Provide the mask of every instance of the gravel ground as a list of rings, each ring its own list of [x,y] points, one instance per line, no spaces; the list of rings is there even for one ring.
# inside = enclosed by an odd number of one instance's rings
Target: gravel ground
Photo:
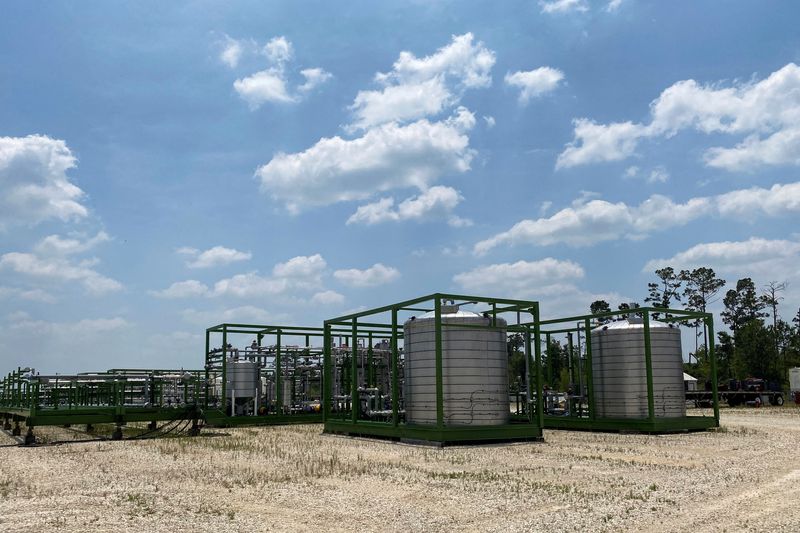
[[[477,447],[431,448],[321,435],[319,425],[203,431],[202,437],[122,442],[89,442],[31,448],[0,447],[0,531],[254,531],[687,531],[800,531],[800,407],[723,409],[721,431],[661,436],[546,431],[545,442]],[[52,429],[42,435],[49,440],[74,437],[63,429]],[[2,435],[0,445],[14,442]]]

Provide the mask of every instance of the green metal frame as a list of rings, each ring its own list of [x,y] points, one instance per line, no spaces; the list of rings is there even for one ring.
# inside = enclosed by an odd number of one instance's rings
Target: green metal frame
[[[540,390],[542,385],[539,315],[539,302],[436,293],[391,305],[334,318],[324,322],[324,359],[323,368],[325,372],[323,402],[324,432],[329,433],[387,438],[405,441],[423,441],[441,445],[463,443],[520,440],[538,440],[542,438],[543,416],[542,396],[537,394],[534,402],[529,398],[525,417],[517,417],[509,424],[494,426],[460,426],[444,425],[442,354],[442,329],[441,308],[443,300],[486,306],[478,310],[495,319],[502,314],[516,314],[517,324],[508,321],[508,332],[525,334],[528,366],[534,372],[528,372],[527,391]],[[350,330],[352,347],[357,347],[359,340],[381,335],[389,337],[391,349],[391,421],[383,422],[362,419],[359,412],[360,400],[356,380],[352,380],[350,412],[334,413],[332,409],[332,338],[336,327]],[[434,311],[435,324],[436,414],[436,425],[407,424],[401,421],[399,370],[400,351],[398,344],[402,334],[402,327],[399,322],[401,313],[407,314]],[[531,315],[531,323],[520,323],[522,314]],[[461,325],[457,327],[474,327],[481,330],[484,326]],[[356,370],[355,356],[353,359],[353,376]],[[379,315],[385,316],[382,322]]]
[[[545,413],[544,420],[544,427],[550,429],[567,429],[609,431],[633,431],[649,433],[664,433],[701,430],[719,427],[719,399],[717,387],[717,364],[714,348],[714,327],[712,314],[685,310],[647,307],[540,321],[540,325],[549,345],[552,335],[586,331],[586,367],[588,412],[583,416],[575,416],[571,408],[569,416],[551,416]],[[711,364],[711,374],[713,416],[690,416],[671,418],[656,417],[651,356],[650,320],[653,313],[663,314],[667,317],[658,319],[663,322],[680,322],[695,320],[702,322],[707,331],[709,340],[708,353]],[[591,331],[594,327],[601,326],[600,319],[632,315],[642,315],[644,342],[644,356],[646,368],[648,416],[642,419],[618,418],[601,418],[595,416],[594,384],[592,377],[592,356]]]
[[[3,421],[3,428],[19,435],[21,422],[28,427],[29,442],[33,441],[33,427],[45,426],[111,423],[122,426],[130,422],[151,422],[181,420],[192,420],[194,430],[201,415],[199,407],[201,371],[149,370],[111,370],[106,372],[78,374],[67,376],[42,376],[29,374],[30,370],[19,367],[0,381],[0,417]],[[170,401],[175,398],[176,404],[163,402],[163,392],[168,387],[170,391]],[[180,379],[173,375],[180,372]],[[180,389],[175,388],[180,381]]]
[[[312,339],[324,338],[324,328],[317,327],[223,323],[207,329],[205,341],[205,375],[206,385],[203,400],[204,417],[207,423],[217,426],[283,425],[301,423],[322,423],[323,416],[321,412],[311,413],[286,413],[283,405],[284,391],[284,365],[290,364],[289,358],[298,355],[291,353],[282,342],[288,337],[300,337],[305,339],[304,355],[321,356],[322,348],[312,346]],[[227,348],[230,339],[233,334],[242,334],[254,337],[259,347],[263,345],[264,339],[274,338],[276,399],[273,408],[267,414],[247,416],[231,416],[225,408],[227,396],[227,364],[230,354]],[[214,403],[211,389],[211,381],[214,376],[222,378],[220,400]],[[212,334],[221,334],[222,350],[212,353],[211,342]],[[221,400],[222,406],[214,405]],[[347,333],[342,330],[337,333]]]

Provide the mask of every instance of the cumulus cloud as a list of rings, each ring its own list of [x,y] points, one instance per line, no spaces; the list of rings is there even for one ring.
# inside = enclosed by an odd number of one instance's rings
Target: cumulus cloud
[[[198,310],[193,308],[189,308],[182,311],[181,315],[184,320],[189,323],[201,326],[207,326],[211,324],[230,323],[268,324],[278,322],[282,322],[286,319],[285,315],[280,315],[272,313],[262,308],[251,305],[247,305],[232,308],[213,310]]]
[[[240,40],[234,39],[227,35],[223,35],[223,39],[220,43],[220,48],[219,59],[229,67],[232,68],[236,68],[245,51],[245,49],[254,44],[250,41]]]
[[[81,203],[86,194],[72,182],[66,172],[76,167],[76,159],[64,141],[40,135],[31,135],[26,137],[0,137],[0,232],[16,225],[35,225],[48,220],[55,219],[67,221],[88,217],[88,209]]]
[[[393,198],[382,198],[376,202],[361,206],[357,210],[348,220],[346,224],[365,224],[370,225],[392,221],[447,219],[450,225],[456,227],[471,225],[470,221],[454,215],[451,213],[463,199],[459,192],[452,188],[443,186],[434,186],[418,195],[407,199],[402,202],[395,208]]]
[[[293,103],[297,101],[295,97],[289,93],[283,71],[276,69],[267,69],[236,80],[234,83],[234,88],[241,98],[247,102],[252,110],[258,109],[262,105],[268,102],[279,103]]]
[[[334,76],[328,72],[318,67],[316,68],[303,69],[300,73],[305,78],[305,82],[296,89],[303,94],[309,92],[318,86],[323,84],[328,81]]]
[[[217,296],[254,297],[284,294],[291,290],[312,290],[321,288],[322,280],[327,264],[320,254],[309,256],[297,256],[284,263],[279,263],[274,266],[271,276],[264,276],[255,271],[220,280],[215,283],[212,295]]]
[[[183,298],[208,295],[209,290],[208,286],[196,280],[185,280],[187,281],[176,282],[172,284],[167,288],[160,291],[148,291],[152,295],[161,298],[170,299]]]
[[[364,270],[354,269],[349,269],[335,270],[334,277],[342,283],[349,286],[361,288],[368,287],[374,287],[390,283],[396,280],[400,277],[400,272],[395,268],[386,266],[380,263],[377,263],[370,267]]]
[[[221,246],[215,246],[211,248],[203,251],[187,247],[179,248],[176,252],[194,257],[186,263],[189,268],[208,268],[227,265],[236,262],[250,260],[253,255],[249,252],[244,252],[234,249]]]
[[[650,105],[650,124],[626,122],[599,124],[585,118],[575,120],[574,139],[558,157],[556,168],[565,168],[597,162],[622,160],[633,155],[641,139],[659,137],[668,138],[688,128],[706,134],[718,133],[733,135],[746,135],[745,139],[734,147],[712,147],[704,153],[706,165],[733,171],[749,170],[764,165],[799,165],[800,160],[800,67],[791,62],[760,81],[747,83],[735,83],[728,87],[721,85],[702,85],[694,80],[679,81],[666,89]]]
[[[607,5],[605,9],[608,12],[613,12],[617,10],[621,5],[623,2],[623,0],[610,0]]]
[[[300,102],[305,95],[331,78],[331,74],[319,67],[307,68],[299,71],[305,82],[291,88],[289,65],[293,59],[294,54],[292,43],[283,36],[272,38],[261,50],[268,62],[268,67],[262,70],[235,80],[233,86],[238,95],[247,102],[251,110],[257,109],[266,103],[288,104]],[[235,56],[237,65],[242,52],[242,42],[233,40],[231,55]]]
[[[60,257],[50,258],[43,258],[30,253],[10,252],[0,256],[0,270],[5,269],[12,270],[20,274],[36,278],[60,282],[80,282],[91,294],[102,294],[122,290],[122,285],[117,281],[101,274],[91,268],[96,261],[90,260],[85,260],[76,263]]]
[[[98,245],[111,240],[111,238],[105,231],[100,231],[93,237],[82,240],[82,235],[73,235],[69,237],[64,237],[57,235],[49,235],[35,245],[34,250],[38,253],[44,255],[72,255],[86,252],[94,248]]]
[[[206,296],[211,297],[230,297],[245,298],[286,295],[296,291],[313,291],[322,292],[323,278],[327,268],[327,263],[319,253],[308,256],[298,256],[276,264],[273,268],[271,274],[261,274],[257,271],[238,274],[218,280],[212,287],[193,279],[176,282],[165,289],[149,291],[151,295],[161,298],[174,299]],[[197,250],[188,247],[185,252],[197,254]]]
[[[505,77],[505,83],[510,86],[520,89],[519,103],[526,106],[530,99],[538,97],[544,94],[555,90],[564,78],[564,73],[560,70],[545,66],[529,71],[519,71],[512,73],[507,73]]]
[[[766,189],[757,187],[734,191],[716,196],[692,198],[683,203],[676,203],[664,195],[653,195],[637,206],[630,206],[622,202],[614,203],[598,199],[581,198],[549,217],[522,220],[508,230],[476,244],[473,251],[479,256],[500,245],[518,245],[522,244],[545,245],[563,243],[573,246],[586,246],[605,241],[623,238],[638,239],[657,231],[681,226],[704,216],[737,217],[781,216],[800,212],[800,182],[782,185],[778,184]]]
[[[85,336],[117,331],[121,329],[130,327],[133,324],[121,317],[87,319],[71,322],[52,322],[40,320],[34,320],[29,317],[24,316],[20,316],[10,324],[10,328],[35,331],[40,335],[62,335]]]
[[[549,0],[551,1],[540,0],[539,5],[541,8],[541,12],[550,14],[557,13],[565,13],[574,11],[579,12],[585,12],[589,10],[586,0]]]
[[[23,289],[15,287],[8,287],[0,286],[0,299],[19,299],[36,302],[45,303],[55,303],[57,300],[55,296],[41,289],[36,288],[32,289]]]
[[[583,268],[575,262],[558,260],[553,258],[546,258],[538,261],[526,261],[522,260],[512,263],[506,263],[494,264],[478,267],[472,270],[455,275],[452,280],[462,288],[472,293],[504,295],[509,298],[526,297],[543,294],[543,291],[550,291],[571,283],[584,277],[585,273]]]
[[[359,91],[351,107],[355,120],[348,126],[348,130],[366,129],[388,122],[405,122],[440,114],[446,109],[458,104],[464,90],[489,87],[491,83],[490,71],[495,62],[494,53],[481,42],[474,42],[474,36],[470,33],[453,37],[451,42],[431,55],[419,58],[409,51],[402,51],[390,72],[376,74],[375,81],[383,87],[379,90]]]
[[[311,301],[312,304],[321,305],[336,305],[344,303],[345,297],[339,293],[332,290],[327,290],[325,291],[317,292],[312,296]]]
[[[425,119],[403,126],[393,123],[388,123],[370,130],[362,137],[352,140],[346,140],[339,137],[324,138],[303,152],[291,154],[278,154],[268,163],[257,170],[256,175],[260,178],[262,191],[269,193],[276,201],[283,201],[290,212],[296,213],[309,207],[327,205],[344,201],[367,199],[374,194],[392,189],[413,187],[423,191],[444,174],[466,172],[469,168],[475,152],[469,148],[469,138],[465,133],[475,125],[475,118],[468,110],[461,108],[456,115],[445,121],[431,123]]]

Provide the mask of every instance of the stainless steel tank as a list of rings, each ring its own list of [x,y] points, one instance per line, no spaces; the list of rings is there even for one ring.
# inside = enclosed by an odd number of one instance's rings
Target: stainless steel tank
[[[259,376],[259,369],[257,363],[249,360],[237,360],[229,359],[227,363],[227,373],[226,388],[228,398],[235,397],[236,399],[253,398],[257,396],[260,383]]]
[[[595,416],[609,418],[648,418],[647,372],[645,358],[644,326],[642,318],[632,318],[597,327],[591,331],[592,367]],[[659,418],[682,417],[686,415],[685,395],[683,380],[683,366],[680,328],[650,319],[651,356],[654,402],[654,415]]]
[[[442,305],[441,310],[442,334],[442,368],[444,425],[502,425],[509,423],[508,364],[506,341],[506,322],[498,317],[495,326],[488,329],[459,328],[459,324],[470,325],[491,326],[491,320],[475,313],[460,310],[455,306]],[[410,424],[437,424],[436,404],[435,315],[431,312],[404,323],[404,398],[406,422]]]

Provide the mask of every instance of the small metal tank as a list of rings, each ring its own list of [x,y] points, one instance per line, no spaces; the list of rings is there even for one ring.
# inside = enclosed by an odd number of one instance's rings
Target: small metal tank
[[[259,369],[257,363],[249,360],[237,360],[229,359],[227,363],[227,378],[226,387],[228,399],[235,396],[236,399],[252,398],[257,397],[260,383],[259,376]]]
[[[645,359],[644,327],[642,318],[631,318],[597,327],[591,331],[592,370],[595,416],[609,418],[648,418],[647,374]],[[655,418],[685,417],[686,413],[680,328],[650,319],[651,357]]]
[[[457,306],[441,305],[442,336],[442,369],[444,420],[445,425],[501,425],[509,423],[508,360],[506,344],[506,322],[499,317],[494,327],[486,329],[458,328],[458,324],[491,326],[491,319],[471,312],[459,310]],[[406,420],[408,424],[436,424],[436,371],[435,314],[430,312],[404,323],[404,384],[403,388]]]

